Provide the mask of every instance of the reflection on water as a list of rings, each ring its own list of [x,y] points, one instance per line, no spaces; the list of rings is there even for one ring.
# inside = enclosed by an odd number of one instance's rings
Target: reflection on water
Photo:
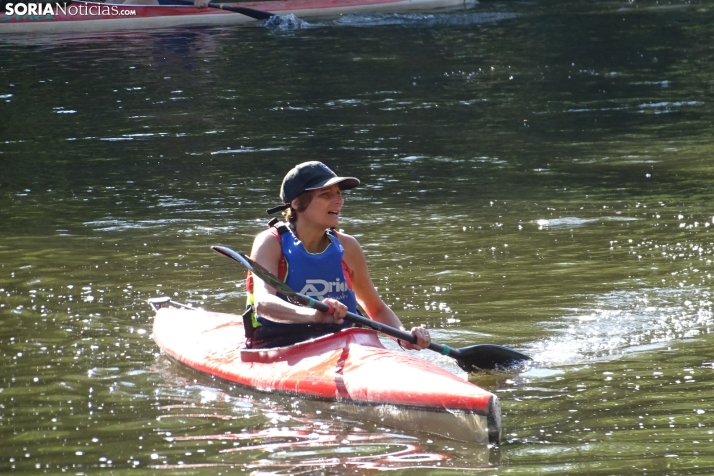
[[[314,27],[332,25],[358,27],[368,27],[391,26],[426,28],[443,25],[459,26],[466,25],[475,25],[502,21],[517,18],[517,13],[483,12],[476,13],[472,12],[464,13],[459,12],[447,14],[351,14],[342,16],[338,19],[323,25],[314,24]]]
[[[199,441],[230,441],[234,448],[220,450],[221,454],[226,456],[219,465],[235,467],[236,463],[230,463],[230,454],[238,452],[267,453],[269,456],[261,458],[257,463],[246,465],[248,469],[258,469],[276,474],[298,474],[331,468],[346,469],[373,469],[382,471],[400,469],[433,468],[438,469],[442,463],[450,459],[449,455],[425,452],[423,448],[417,445],[400,441],[408,438],[388,434],[330,433],[335,430],[328,425],[303,420],[302,422],[289,421],[290,428],[279,429],[275,428],[249,433],[176,437],[169,437],[169,441],[192,443]],[[152,467],[166,469],[207,467],[216,466],[216,463],[206,463],[188,464],[180,461],[175,466],[166,463]],[[477,470],[482,468],[448,468],[454,470]],[[194,415],[203,418],[209,415]],[[186,456],[191,456],[192,452],[186,452]]]
[[[151,468],[168,470],[215,467],[244,468],[271,474],[311,474],[318,470],[323,474],[339,474],[346,469],[376,470],[381,471],[405,469],[479,470],[498,463],[499,449],[483,445],[466,447],[462,444],[432,436],[427,439],[401,433],[374,423],[349,419],[341,409],[342,404],[325,403],[277,395],[267,396],[258,392],[240,396],[245,390],[214,380],[214,387],[205,387],[179,375],[193,375],[206,382],[213,379],[184,369],[178,364],[163,357],[155,368],[165,379],[156,396],[161,401],[182,401],[159,406],[155,434],[164,438],[169,444],[165,451],[150,453]],[[245,465],[246,456],[253,462]]]
[[[569,229],[577,228],[585,226],[590,223],[601,221],[631,221],[638,220],[638,218],[630,217],[609,217],[594,218],[589,218],[567,217],[547,219],[541,219],[535,220],[535,224],[537,225],[539,230],[546,230]]]

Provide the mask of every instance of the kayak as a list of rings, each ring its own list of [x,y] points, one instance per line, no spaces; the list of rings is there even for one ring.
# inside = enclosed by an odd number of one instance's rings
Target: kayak
[[[241,316],[198,309],[168,306],[168,298],[158,304],[155,298],[151,303],[156,311],[153,327],[153,338],[163,352],[184,365],[213,376],[262,392],[272,392],[311,399],[341,403],[339,409],[359,418],[402,429],[430,432],[458,440],[485,443],[498,443],[501,435],[501,418],[499,401],[497,396],[438,366],[410,353],[386,349],[375,331],[358,328],[345,329],[339,332],[289,346],[269,349],[247,349]]]
[[[50,3],[30,11],[24,6],[14,8],[9,15],[7,10],[0,11],[0,33],[37,33],[86,32],[149,29],[194,25],[213,26],[255,23],[255,19],[239,13],[215,8],[196,9],[193,5],[136,5],[75,1],[68,5],[60,7]],[[230,6],[243,7],[284,15],[293,14],[302,19],[316,18],[322,16],[335,16],[358,12],[396,12],[414,10],[427,10],[446,7],[463,6],[467,0],[273,0],[258,2],[225,3]]]

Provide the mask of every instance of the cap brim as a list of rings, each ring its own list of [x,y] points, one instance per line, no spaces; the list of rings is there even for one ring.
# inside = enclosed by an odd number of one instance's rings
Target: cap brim
[[[327,180],[318,183],[308,188],[305,188],[306,191],[311,190],[315,190],[338,184],[342,190],[348,190],[357,187],[360,183],[359,179],[352,177],[334,177]]]

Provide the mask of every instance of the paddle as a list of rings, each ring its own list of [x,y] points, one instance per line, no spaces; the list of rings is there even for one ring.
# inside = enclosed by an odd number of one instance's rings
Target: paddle
[[[532,360],[528,356],[509,348],[497,345],[486,344],[454,349],[432,341],[428,348],[433,351],[454,358],[462,369],[468,372],[476,371],[480,369],[493,369],[497,367],[505,367],[517,364],[523,361]],[[305,306],[329,313],[332,309],[329,305],[305,295],[296,292],[260,265],[244,255],[222,246],[211,246],[212,249],[238,262],[252,272],[254,276],[259,278],[292,301]],[[417,338],[411,333],[377,322],[354,313],[348,312],[344,320],[367,327],[390,336],[414,344]]]
[[[216,3],[211,2],[207,4],[208,7],[213,8],[226,10],[242,14],[257,20],[266,20],[279,15],[269,12],[246,7],[240,7]],[[194,4],[193,0],[174,0],[187,5],[192,5]]]

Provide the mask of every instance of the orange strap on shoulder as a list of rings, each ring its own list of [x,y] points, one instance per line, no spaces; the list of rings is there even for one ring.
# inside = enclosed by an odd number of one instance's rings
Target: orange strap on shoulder
[[[285,281],[285,278],[287,274],[287,262],[285,258],[284,254],[282,254],[282,247],[281,234],[279,230],[275,227],[271,227],[270,231],[278,240],[280,244],[281,248],[281,257],[278,268],[278,277],[281,281]]]

